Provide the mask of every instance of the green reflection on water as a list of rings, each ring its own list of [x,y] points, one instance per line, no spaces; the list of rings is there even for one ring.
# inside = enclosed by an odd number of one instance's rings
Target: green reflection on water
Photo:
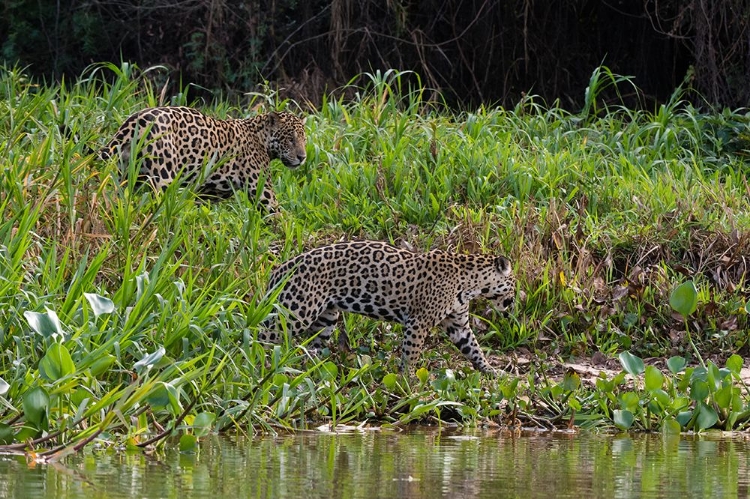
[[[82,456],[72,456],[59,464],[29,466],[23,456],[0,456],[0,498],[110,498],[129,497],[185,499],[203,497],[222,499],[281,497],[300,498],[368,498],[453,497],[457,498],[510,497],[526,498],[605,497],[609,498],[666,497],[748,497],[750,478],[750,444],[743,438],[663,438],[659,436],[619,436],[588,434],[525,434],[517,436],[502,432],[461,433],[423,429],[409,432],[390,431],[349,434],[309,434],[241,439],[214,437],[203,440],[198,454],[180,454],[173,450],[153,458],[139,453],[90,451]]]

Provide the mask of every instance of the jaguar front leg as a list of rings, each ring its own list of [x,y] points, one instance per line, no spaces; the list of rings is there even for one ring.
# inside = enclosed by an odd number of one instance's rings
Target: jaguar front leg
[[[404,338],[402,344],[402,363],[401,368],[404,373],[408,372],[410,368],[413,368],[416,364],[422,351],[425,340],[430,328],[423,325],[415,321],[411,321],[404,325]]]
[[[498,373],[490,365],[481,349],[475,336],[469,325],[469,316],[468,311],[450,314],[442,321],[441,326],[452,342],[467,359],[472,363],[473,367],[481,372],[495,375]]]

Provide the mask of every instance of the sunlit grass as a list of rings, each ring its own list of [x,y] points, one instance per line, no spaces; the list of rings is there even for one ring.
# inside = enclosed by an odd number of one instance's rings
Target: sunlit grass
[[[622,79],[603,68],[592,76],[584,110],[575,115],[528,97],[511,110],[487,107],[458,114],[427,100],[424,88],[404,88],[399,72],[375,73],[351,100],[329,96],[308,117],[308,162],[296,172],[273,163],[273,183],[284,214],[268,220],[242,192],[225,203],[200,204],[191,191],[174,185],[161,194],[134,188],[135,163],[127,173],[93,156],[128,115],[147,106],[185,103],[185,91],[171,97],[149,82],[149,71],[101,64],[73,83],[46,86],[29,81],[17,67],[0,69],[0,344],[1,442],[18,444],[59,430],[61,434],[36,443],[50,446],[83,443],[94,437],[137,445],[173,430],[196,438],[213,427],[248,431],[303,427],[308,421],[405,423],[429,418],[506,422],[525,413],[556,423],[576,412],[609,423],[618,403],[604,388],[594,395],[569,380],[533,382],[533,372],[545,372],[545,359],[631,352],[641,356],[693,356],[682,323],[669,306],[669,293],[684,280],[694,278],[700,293],[699,308],[691,318],[692,337],[704,355],[723,360],[748,349],[747,264],[750,253],[749,122],[745,111],[715,113],[693,108],[677,89],[671,101],[650,113],[601,103],[599,90]],[[310,359],[299,340],[266,350],[254,341],[258,325],[273,306],[264,286],[274,264],[316,245],[350,237],[382,239],[415,248],[501,253],[511,257],[523,296],[514,317],[504,319],[477,305],[473,324],[493,359],[521,348],[535,357],[531,375],[487,380],[469,369],[445,339],[435,336],[417,379],[397,376],[399,329],[352,316],[343,320],[352,351],[334,348],[330,358]],[[225,101],[195,105],[216,116],[244,117],[257,105],[296,109],[297,104],[271,95],[253,95],[244,107]],[[539,415],[519,395],[543,401]],[[732,425],[746,424],[747,418],[737,416]]]

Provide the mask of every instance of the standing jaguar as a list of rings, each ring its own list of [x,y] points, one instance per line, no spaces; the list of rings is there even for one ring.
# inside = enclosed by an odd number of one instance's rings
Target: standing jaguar
[[[439,325],[464,356],[480,371],[490,373],[494,372],[484,355],[469,325],[469,302],[474,298],[483,297],[491,301],[500,312],[514,305],[516,283],[509,260],[502,256],[455,254],[434,250],[427,253],[416,253],[395,247],[384,242],[363,240],[338,243],[305,252],[283,263],[272,272],[268,290],[281,286],[277,301],[286,317],[286,326],[289,334],[319,334],[310,345],[316,350],[331,336],[341,311],[353,312],[377,319],[401,323],[405,329],[402,347],[402,365],[404,369],[416,362],[430,329]],[[258,335],[260,341],[280,342],[279,319],[277,314],[266,319]]]
[[[279,159],[289,168],[299,167],[306,159],[306,137],[303,120],[295,115],[287,112],[273,112],[246,119],[219,120],[205,115],[194,109],[186,107],[157,107],[143,110],[132,115],[123,123],[107,146],[100,151],[100,158],[108,159],[114,154],[119,154],[121,163],[127,166],[133,149],[139,152],[135,159],[140,161],[140,179],[149,181],[156,188],[165,188],[180,174],[184,182],[194,181],[206,172],[198,191],[201,196],[221,199],[229,197],[236,190],[245,190],[251,199],[258,199],[263,207],[272,213],[278,211],[269,176],[269,164],[272,159]]]

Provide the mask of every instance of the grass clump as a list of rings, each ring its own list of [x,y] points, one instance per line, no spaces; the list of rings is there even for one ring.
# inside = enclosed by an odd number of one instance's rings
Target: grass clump
[[[744,428],[748,421],[748,391],[741,383],[741,356],[748,352],[748,256],[750,252],[750,188],[747,184],[750,119],[744,111],[704,112],[681,101],[681,90],[653,113],[600,103],[599,90],[620,79],[601,67],[591,79],[585,109],[576,115],[527,97],[512,110],[487,107],[457,114],[425,98],[425,88],[404,88],[399,72],[376,73],[350,100],[330,96],[308,116],[308,162],[297,172],[273,165],[273,185],[285,213],[278,219],[266,220],[242,192],[223,204],[199,204],[191,190],[174,185],[159,194],[133,188],[135,165],[125,174],[88,152],[105,143],[128,114],[150,105],[185,104],[184,93],[168,97],[150,84],[149,73],[129,65],[95,67],[73,84],[39,85],[15,68],[0,69],[0,213],[0,442],[16,449],[44,448],[45,455],[57,457],[95,440],[145,447],[176,431],[186,449],[207,432],[223,429],[254,431],[305,427],[309,422],[406,424],[414,421],[521,422],[549,427],[572,424],[669,429]],[[398,328],[349,315],[343,322],[352,346],[310,359],[302,342],[264,348],[254,340],[258,325],[274,306],[264,287],[273,265],[308,248],[351,237],[382,239],[423,251],[431,248],[505,254],[512,259],[523,296],[515,316],[505,320],[477,307],[474,325],[496,365],[517,374],[490,381],[469,369],[441,338],[433,338],[415,378],[398,374]],[[583,381],[575,374],[547,377],[564,360],[602,357],[622,373]],[[247,116],[246,108],[295,108],[271,92],[244,103],[191,103],[216,116]],[[694,282],[696,309],[683,316],[669,307],[672,291],[687,279]],[[639,370],[636,360],[649,357],[671,359]],[[644,374],[646,387],[626,383],[625,374]]]

